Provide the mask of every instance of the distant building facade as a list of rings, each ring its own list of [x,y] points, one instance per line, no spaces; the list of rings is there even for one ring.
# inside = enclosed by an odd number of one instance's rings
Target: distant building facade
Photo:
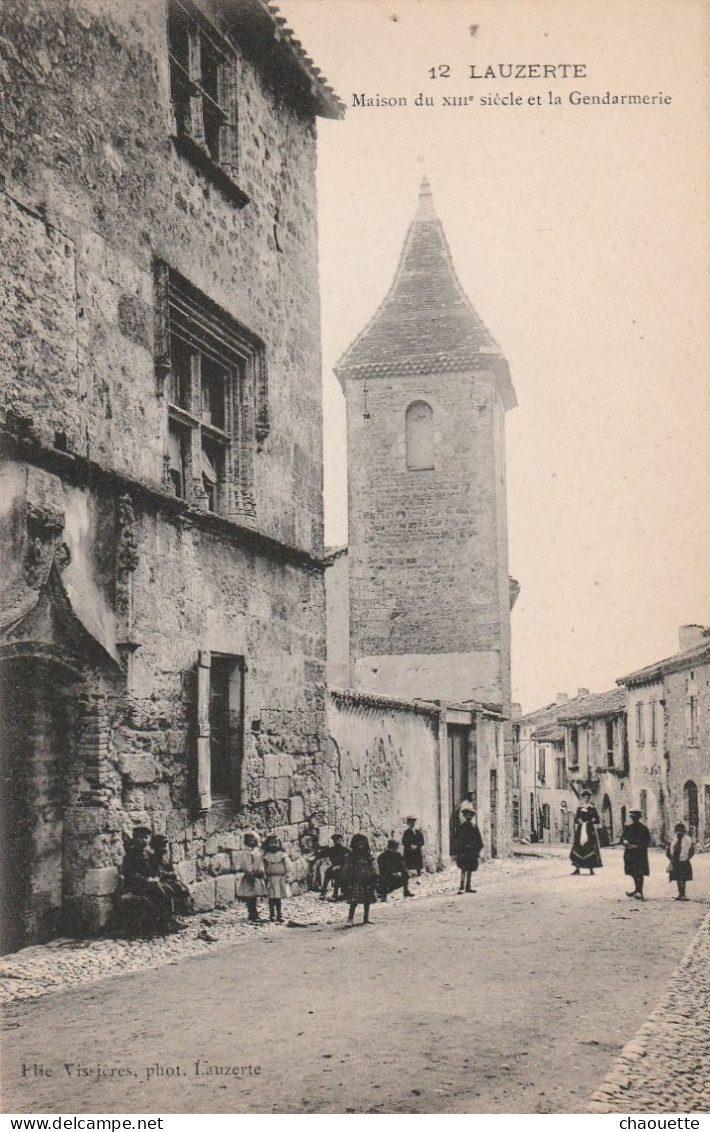
[[[520,840],[545,843],[565,843],[571,840],[573,833],[573,817],[578,801],[568,770],[564,729],[558,721],[560,711],[574,703],[567,695],[560,693],[555,703],[517,718],[513,723],[513,756],[514,778],[512,790],[512,836]]]
[[[321,388],[315,176],[315,117],[338,117],[342,108],[288,28],[260,0],[103,6],[46,0],[30,4],[6,4],[0,52],[7,81],[23,98],[5,100],[0,121],[3,185],[0,201],[3,354],[0,360],[0,401],[3,450],[0,539],[4,585],[0,613],[0,677],[2,684],[4,947],[13,948],[68,930],[88,930],[103,923],[112,909],[124,834],[139,823],[168,836],[172,860],[201,910],[234,900],[236,859],[245,827],[275,828],[296,851],[313,820],[327,821],[324,561],[322,525]]]
[[[700,847],[710,848],[710,630],[701,625],[687,625],[680,628],[678,654],[623,677],[619,682],[627,689],[631,707],[629,716],[633,739],[631,745],[632,756],[648,768],[645,781],[648,797],[653,799],[664,838],[670,838],[675,822],[683,820]]]
[[[558,714],[558,722],[565,735],[566,770],[569,782],[578,798],[583,790],[589,790],[601,819],[600,839],[602,844],[611,844],[619,840],[629,809],[633,807],[629,785],[629,759],[626,729],[626,695],[624,689],[619,688],[603,693],[578,697],[574,702],[562,706]]]
[[[617,843],[631,809],[639,809],[656,845],[668,843],[676,821],[683,820],[700,848],[710,848],[710,629],[695,624],[680,627],[678,654],[619,678],[616,689],[591,696],[584,688],[573,701],[558,696],[558,702],[516,719],[513,730],[515,779],[512,836],[549,842],[569,840],[569,817],[582,790],[588,789],[600,814],[602,842]],[[562,789],[563,755],[567,790]]]

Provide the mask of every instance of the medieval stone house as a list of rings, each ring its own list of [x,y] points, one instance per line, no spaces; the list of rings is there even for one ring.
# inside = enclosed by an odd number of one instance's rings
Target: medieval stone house
[[[315,205],[316,116],[339,117],[342,106],[292,34],[261,0],[171,0],[167,5],[95,0],[10,0],[4,10],[0,63],[5,93],[1,113],[0,273],[2,277],[0,403],[2,426],[0,672],[3,696],[3,872],[5,948],[39,940],[70,927],[90,928],[103,922],[113,903],[124,833],[138,823],[168,835],[173,859],[202,909],[234,899],[235,859],[245,827],[274,828],[296,849],[311,820],[325,817],[325,600],[323,576],[320,340]]]

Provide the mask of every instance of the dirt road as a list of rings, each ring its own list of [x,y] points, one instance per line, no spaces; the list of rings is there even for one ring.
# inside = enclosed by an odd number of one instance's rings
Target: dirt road
[[[205,957],[8,1007],[4,1012],[3,1059],[6,1112],[207,1112],[368,1112],[393,1113],[582,1112],[613,1059],[652,1008],[710,903],[710,860],[699,858],[689,904],[674,903],[660,854],[654,853],[646,904],[625,898],[620,852],[605,851],[605,868],[594,877],[570,878],[568,862],[558,855],[526,865],[502,878],[482,869],[476,895],[435,895],[373,913],[374,925],[350,930],[328,926],[263,935]]]

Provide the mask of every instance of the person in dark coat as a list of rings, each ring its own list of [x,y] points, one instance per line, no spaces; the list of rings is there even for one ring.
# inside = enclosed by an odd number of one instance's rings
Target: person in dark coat
[[[675,836],[672,842],[667,846],[666,853],[669,860],[668,872],[669,876],[669,882],[677,882],[678,894],[675,899],[679,901],[687,901],[686,883],[693,879],[691,860],[695,851],[695,846],[693,840],[688,834],[684,823],[680,822],[675,825]]]
[[[174,912],[184,916],[192,910],[192,901],[188,887],[181,881],[176,872],[170,858],[169,843],[165,836],[157,834],[152,837],[150,844],[152,852],[152,871],[171,898]]]
[[[358,904],[363,904],[363,924],[370,924],[369,913],[370,906],[376,899],[377,868],[372,857],[367,836],[357,833],[352,839],[343,870],[343,878],[349,905],[347,927],[353,927],[355,910]]]
[[[347,853],[343,841],[343,835],[335,833],[331,836],[332,845],[319,849],[317,855],[318,859],[323,859],[329,862],[324,874],[320,894],[320,900],[326,900],[327,896],[328,885],[332,880],[333,886],[333,901],[339,900],[342,884],[342,873]]]
[[[173,916],[173,899],[155,872],[154,856],[150,848],[151,830],[147,827],[138,826],[133,829],[131,839],[126,842],[124,857],[121,868],[124,892],[143,897],[148,903],[152,911],[156,928],[160,931],[165,931],[171,927]]]
[[[650,830],[641,822],[642,810],[630,810],[631,823],[625,826],[622,834],[621,843],[624,847],[624,872],[634,880],[634,888],[633,892],[627,892],[627,896],[643,900],[644,878],[649,875],[649,867],[648,848],[651,842]]]
[[[580,868],[588,868],[590,875],[594,875],[594,868],[602,868],[602,862],[596,826],[600,826],[600,818],[597,810],[591,803],[591,792],[583,791],[581,795],[581,803],[576,812],[574,822],[574,838],[570,853],[570,859],[574,867],[572,875],[581,875]]]
[[[456,845],[456,862],[461,872],[459,894],[466,892],[474,892],[471,886],[472,873],[478,870],[479,858],[483,849],[483,840],[479,829],[475,821],[475,813],[467,809],[464,813],[464,819],[457,832]]]
[[[407,826],[402,837],[402,843],[406,867],[411,871],[416,871],[417,876],[421,876],[423,865],[423,855],[424,837],[422,832],[416,828],[416,817],[411,816],[406,818]]]
[[[409,875],[403,856],[399,851],[399,844],[394,838],[387,841],[387,848],[377,859],[379,878],[378,890],[381,901],[386,902],[389,894],[399,888],[403,888],[404,897],[411,897],[415,894],[410,892],[408,887]]]

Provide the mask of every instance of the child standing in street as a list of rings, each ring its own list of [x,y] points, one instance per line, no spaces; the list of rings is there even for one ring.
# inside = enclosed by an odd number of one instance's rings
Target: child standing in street
[[[686,883],[693,878],[691,859],[694,854],[695,848],[694,842],[687,832],[685,824],[680,822],[675,825],[675,835],[673,840],[667,848],[666,854],[669,859],[668,871],[669,875],[669,881],[677,882],[678,894],[675,899],[679,901],[686,901]]]
[[[344,883],[349,905],[347,927],[353,927],[355,910],[358,904],[363,904],[363,924],[370,924],[369,915],[370,904],[376,900],[376,890],[377,870],[372,857],[367,836],[358,833],[352,838],[344,869]]]
[[[269,917],[272,922],[282,923],[282,899],[290,895],[288,882],[289,872],[289,860],[280,840],[276,835],[269,835],[264,844],[264,861],[267,893],[269,900]]]
[[[245,901],[247,908],[247,917],[249,922],[256,923],[260,922],[257,906],[258,898],[266,895],[264,858],[259,848],[258,838],[252,833],[246,833],[244,837],[244,848],[241,861],[242,871],[237,883],[236,892],[237,897]]]

